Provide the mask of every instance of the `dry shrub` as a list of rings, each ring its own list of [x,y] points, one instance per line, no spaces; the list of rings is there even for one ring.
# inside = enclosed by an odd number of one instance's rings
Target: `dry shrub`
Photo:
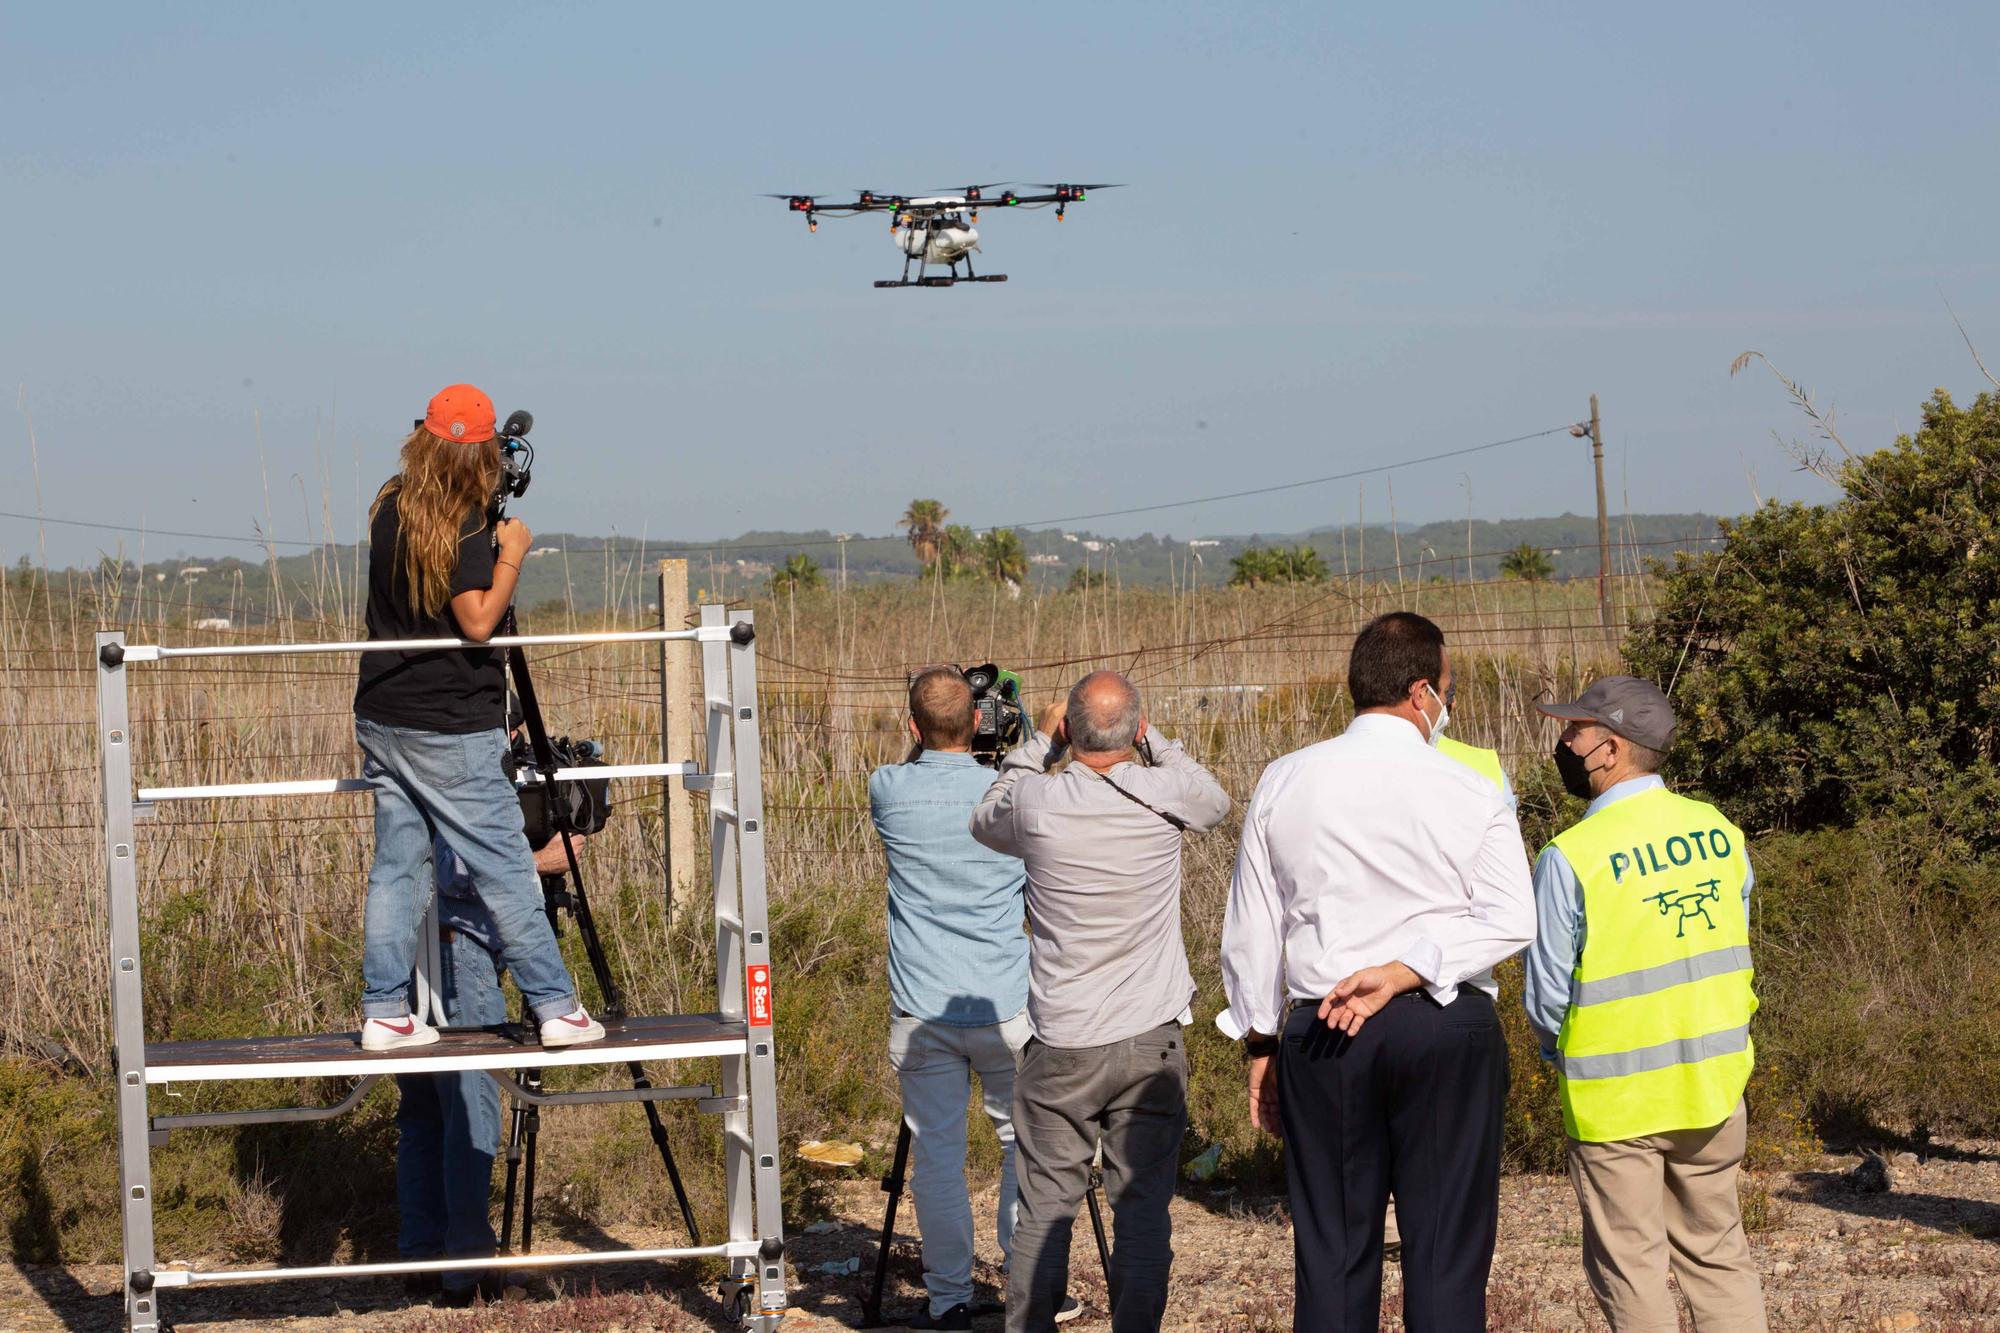
[[[1772,1194],[1768,1177],[1762,1173],[1743,1170],[1738,1177],[1738,1195],[1741,1218],[1745,1232],[1754,1233],[1778,1229],[1785,1225],[1788,1211]]]

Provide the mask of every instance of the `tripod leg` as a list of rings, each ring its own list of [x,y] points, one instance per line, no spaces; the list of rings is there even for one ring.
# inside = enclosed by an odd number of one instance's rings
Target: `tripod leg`
[[[888,1197],[870,1295],[864,1304],[862,1328],[881,1325],[881,1308],[887,1269],[894,1237],[894,1226],[900,1198],[904,1188],[912,1137],[908,1123],[906,1119],[901,1124],[891,1172],[882,1179],[881,1187]]]
[[[517,1101],[511,1108],[509,1133],[505,1152],[506,1166],[502,1219],[498,1237],[501,1249],[505,1251],[510,1247],[517,1193],[517,1185],[522,1162],[525,1127],[526,1107]]]
[[[1116,1299],[1110,1255],[1099,1196],[1103,1183],[1103,1172],[1099,1161],[1093,1159],[1087,1185],[1086,1200],[1108,1294],[1115,1309]]]
[[[521,1202],[521,1254],[532,1253],[532,1234],[539,1132],[540,1108],[531,1104],[526,1108],[525,1125],[525,1150]],[[542,1090],[541,1070],[529,1070],[524,1073],[523,1083],[529,1091],[538,1093]]]
[[[515,1098],[510,1107],[509,1129],[505,1151],[506,1165],[502,1219],[498,1235],[499,1245],[504,1252],[510,1244],[517,1197],[517,1187],[522,1165],[527,1132],[527,1119],[530,1108],[524,1103]],[[526,1025],[532,1022],[532,1015],[524,1001],[522,1023]]]
[[[697,1246],[701,1244],[697,1223],[668,1140],[657,1103],[642,1102],[649,1122],[649,1130],[676,1198],[691,1244]],[[634,1090],[645,1090],[653,1087],[640,1064],[628,1064]]]

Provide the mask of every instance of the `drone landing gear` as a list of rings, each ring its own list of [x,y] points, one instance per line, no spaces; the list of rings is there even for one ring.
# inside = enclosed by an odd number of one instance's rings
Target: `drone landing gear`
[[[926,274],[927,262],[920,262],[918,277],[912,281],[909,276],[909,262],[906,258],[903,278],[899,280],[878,280],[873,284],[878,288],[890,288],[920,286],[925,287],[948,287],[961,282],[1004,282],[1008,280],[1005,274],[978,275],[973,270],[968,254],[960,260],[950,262],[950,276],[931,276]],[[960,276],[957,266],[960,262],[964,263],[966,272]]]
[[[1008,280],[1005,274],[992,275],[932,276],[914,280],[877,280],[873,285],[878,288],[925,287],[946,287],[965,282],[1004,282]]]

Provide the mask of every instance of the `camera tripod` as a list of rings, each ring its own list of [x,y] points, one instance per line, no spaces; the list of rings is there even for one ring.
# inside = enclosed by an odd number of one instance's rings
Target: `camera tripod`
[[[601,1017],[612,1024],[627,1016],[622,992],[613,974],[592,914],[572,836],[575,831],[568,802],[554,798],[548,802],[552,822],[564,848],[567,872],[541,876],[546,914],[553,929],[560,933],[559,912],[567,910],[573,917],[603,1003]],[[503,1254],[508,1248],[518,1191],[521,1208],[520,1251],[531,1251],[540,1105],[516,1099],[512,1109],[506,1152],[506,1172],[499,1240]],[[509,652],[509,666],[537,770],[544,784],[549,784],[558,767],[522,649]],[[698,1227],[655,1100],[641,1096],[651,1135],[679,1207],[691,1245],[701,1245]],[[627,1063],[634,1093],[645,1094],[654,1088],[639,1062]],[[541,1070],[522,1070],[521,1083],[532,1097],[542,1094]],[[503,634],[517,634],[512,607],[505,614]],[[533,1014],[524,1009],[522,1024],[533,1031]]]
[[[864,1329],[884,1326],[881,1311],[887,1268],[894,1237],[895,1221],[901,1196],[905,1189],[908,1161],[912,1144],[912,1132],[906,1118],[901,1122],[891,1170],[881,1181],[881,1187],[888,1197],[870,1293],[862,1305],[862,1317],[856,1327]],[[1101,1264],[1109,1285],[1111,1271],[1109,1249],[1098,1193],[1103,1183],[1101,1163],[1102,1144],[1100,1140],[1097,1156],[1092,1159],[1085,1196]],[[974,1307],[973,1314],[992,1313],[991,1307]]]

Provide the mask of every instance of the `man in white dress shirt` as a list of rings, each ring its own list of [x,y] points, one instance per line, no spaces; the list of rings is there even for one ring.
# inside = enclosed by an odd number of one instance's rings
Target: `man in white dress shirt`
[[[1280,758],[1266,769],[1249,806],[1223,934],[1223,972],[1230,1005],[1216,1020],[1223,1033],[1246,1042],[1252,1123],[1283,1138],[1295,1234],[1296,1330],[1376,1330],[1380,1307],[1384,1208],[1393,1187],[1402,1224],[1405,1326],[1414,1333],[1485,1328],[1485,1292],[1497,1227],[1502,1108],[1509,1076],[1491,969],[1532,941],[1536,918],[1527,859],[1515,816],[1490,781],[1434,749],[1453,681],[1441,630],[1419,614],[1395,611],[1376,618],[1359,634],[1349,657],[1349,689],[1358,714],[1343,735]]]

